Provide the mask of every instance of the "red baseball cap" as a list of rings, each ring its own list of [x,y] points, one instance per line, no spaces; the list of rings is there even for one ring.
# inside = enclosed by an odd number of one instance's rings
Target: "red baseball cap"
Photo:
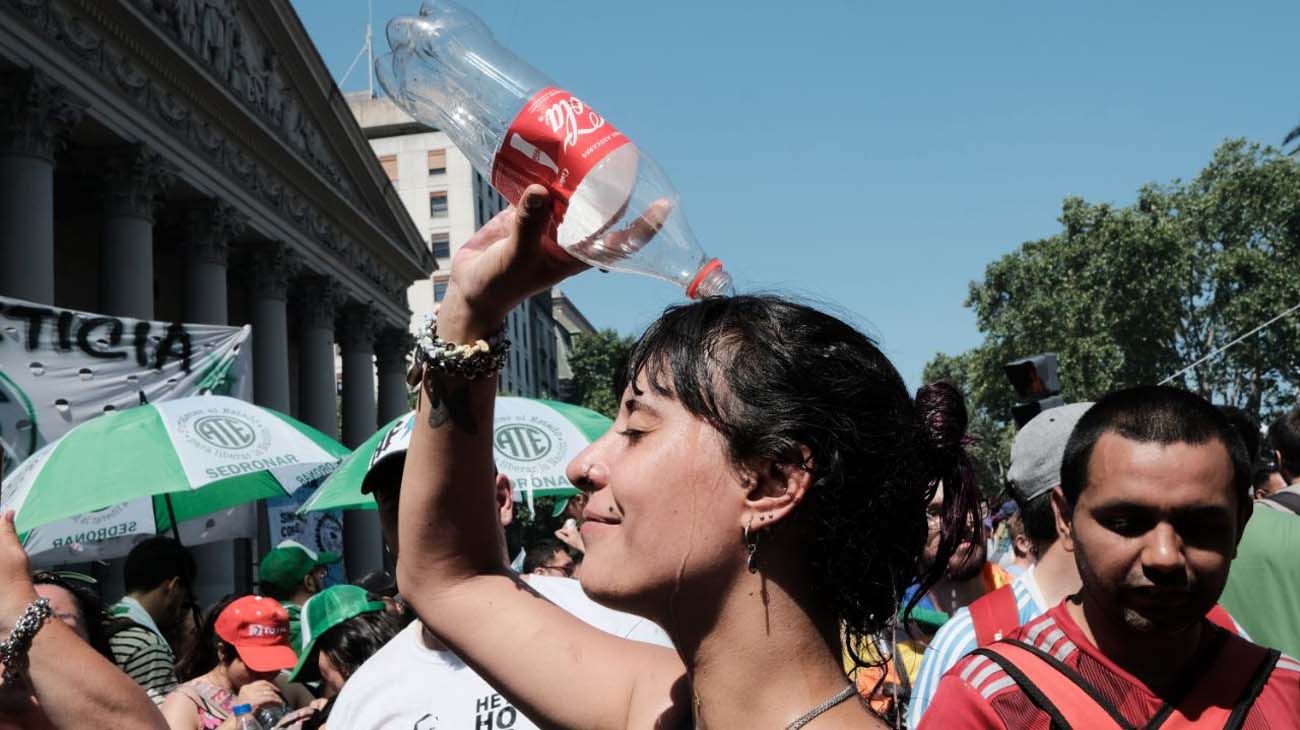
[[[222,639],[236,648],[239,656],[250,669],[261,672],[289,669],[297,665],[297,656],[289,641],[289,617],[285,608],[277,601],[261,596],[245,596],[230,603],[219,615],[215,624],[215,632]]]

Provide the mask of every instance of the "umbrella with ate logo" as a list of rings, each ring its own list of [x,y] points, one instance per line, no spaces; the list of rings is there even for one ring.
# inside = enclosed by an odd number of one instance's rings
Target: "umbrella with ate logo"
[[[497,468],[511,479],[517,498],[527,500],[531,509],[534,496],[569,497],[577,492],[565,475],[565,467],[589,444],[608,430],[613,421],[603,415],[585,408],[556,401],[503,396],[496,399],[494,422],[493,451]],[[352,453],[299,510],[300,513],[332,509],[376,509],[373,497],[362,492],[362,482],[372,466],[382,460],[406,452],[414,425],[415,413],[411,412],[394,420],[378,431]]]
[[[16,509],[16,524],[30,552],[82,542],[174,529],[178,522],[266,498],[287,495],[334,470],[347,449],[324,434],[283,414],[224,396],[206,395],[169,400],[109,413],[79,425],[20,464],[0,486],[0,510]]]

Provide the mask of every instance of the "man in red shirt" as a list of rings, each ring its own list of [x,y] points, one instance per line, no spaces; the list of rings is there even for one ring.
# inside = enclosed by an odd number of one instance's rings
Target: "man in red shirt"
[[[1240,440],[1221,413],[1198,396],[1178,389],[1148,386],[1115,392],[1101,399],[1080,419],[1069,440],[1053,499],[1063,546],[1075,556],[1083,589],[1003,640],[966,657],[944,676],[920,729],[977,728],[1162,728],[1166,730],[1206,728],[1282,729],[1300,726],[1300,662],[1232,635],[1204,619],[1222,591],[1239,538],[1251,512],[1250,461]]]

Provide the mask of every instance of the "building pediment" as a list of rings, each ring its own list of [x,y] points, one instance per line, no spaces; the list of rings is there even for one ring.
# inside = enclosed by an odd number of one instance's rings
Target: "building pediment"
[[[261,131],[262,141],[281,145],[308,172],[330,187],[338,200],[324,202],[327,210],[353,207],[386,233],[390,243],[399,246],[424,275],[433,265],[425,243],[409,218],[344,103],[328,71],[288,0],[118,0],[131,8],[160,34],[170,40],[175,50],[197,67],[247,119],[230,119],[239,130]],[[310,184],[305,192],[311,198]]]

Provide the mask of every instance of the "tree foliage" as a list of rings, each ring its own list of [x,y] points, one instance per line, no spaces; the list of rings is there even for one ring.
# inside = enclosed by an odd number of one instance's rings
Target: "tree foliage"
[[[611,418],[616,418],[619,404],[618,394],[614,393],[614,385],[618,372],[624,365],[634,342],[631,337],[621,336],[612,329],[605,329],[592,334],[579,334],[574,337],[568,362],[572,375],[573,392],[571,402],[601,413]]]
[[[1048,350],[1059,354],[1063,394],[1067,401],[1092,400],[1115,388],[1161,381],[1300,302],[1300,161],[1271,148],[1235,139],[1224,143],[1194,180],[1142,187],[1134,204],[1121,207],[1069,197],[1063,202],[1059,233],[1026,243],[988,266],[982,280],[971,283],[967,305],[974,310],[984,341],[976,348],[956,356],[940,354],[928,365],[925,374],[946,377],[962,387],[971,401],[973,430],[983,429],[1000,444],[1010,445],[1007,426],[1015,397],[1001,370],[1005,362]],[[1171,381],[1219,403],[1232,404],[1265,417],[1294,403],[1294,383],[1300,370],[1300,315],[1282,319]],[[993,473],[1005,463],[1006,450],[991,444],[979,450]]]

